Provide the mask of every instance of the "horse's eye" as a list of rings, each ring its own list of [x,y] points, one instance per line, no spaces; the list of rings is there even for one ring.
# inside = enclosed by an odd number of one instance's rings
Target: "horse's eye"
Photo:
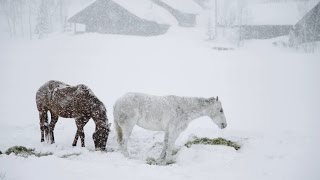
[[[223,109],[222,110],[221,108],[220,113],[223,113]]]

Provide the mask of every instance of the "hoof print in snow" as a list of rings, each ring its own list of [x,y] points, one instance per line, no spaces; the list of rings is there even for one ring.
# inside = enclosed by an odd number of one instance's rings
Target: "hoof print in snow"
[[[151,158],[147,158],[146,161],[147,164],[152,165],[164,166],[174,164],[175,162],[174,160],[166,161],[162,159],[157,159],[157,160],[153,158],[149,157]]]
[[[232,147],[236,150],[238,150],[242,147],[240,145],[235,142],[230,141],[220,137],[218,138],[211,139],[209,138],[203,138],[193,137],[193,140],[189,141],[184,145],[188,148],[189,148],[194,144],[212,145],[223,145],[227,146]]]
[[[224,47],[212,47],[212,49],[220,51],[223,51],[234,50],[234,48]]]
[[[68,158],[74,156],[78,156],[82,154],[80,153],[71,153],[69,154],[65,154],[59,157],[62,158]]]
[[[33,149],[27,148],[23,146],[14,146],[10,148],[4,153],[8,155],[9,155],[13,153],[14,154],[18,156],[27,157],[31,155],[33,155],[37,157],[48,156],[48,155],[52,155],[52,153],[51,152],[43,153],[39,152],[41,153],[35,152],[35,150]]]

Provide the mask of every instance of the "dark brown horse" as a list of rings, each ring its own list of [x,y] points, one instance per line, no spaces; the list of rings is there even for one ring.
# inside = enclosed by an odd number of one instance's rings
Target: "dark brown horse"
[[[108,137],[110,130],[110,122],[108,125],[108,121],[106,113],[106,109],[104,105],[93,93],[87,86],[83,85],[71,86],[62,82],[56,81],[49,81],[39,88],[36,94],[36,98],[37,108],[39,112],[41,135],[41,142],[45,141],[44,140],[44,135],[52,143],[54,143],[54,129],[59,117],[68,118],[74,118],[77,126],[77,131],[72,145],[75,146],[80,135],[81,143],[82,147],[86,146],[85,145],[84,140],[85,136],[83,128],[86,125],[90,118],[92,118],[96,125],[95,131],[93,134],[93,138],[96,149],[105,150],[106,145]],[[51,118],[50,124],[48,124],[48,120],[47,113],[50,110]]]

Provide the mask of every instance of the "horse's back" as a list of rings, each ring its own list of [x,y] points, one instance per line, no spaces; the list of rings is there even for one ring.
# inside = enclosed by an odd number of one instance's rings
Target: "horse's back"
[[[150,111],[150,112],[158,110],[160,108],[166,108],[173,105],[175,100],[176,96],[158,96],[141,93],[140,93],[131,92],[127,93],[121,97],[115,102],[114,109],[117,113],[117,111],[121,111],[126,112],[126,109],[139,109],[139,111],[144,111],[142,110]]]
[[[121,110],[123,111],[125,107],[126,108],[141,108],[141,105],[144,104],[151,103],[151,101],[153,101],[159,97],[157,96],[156,96],[140,93],[128,92],[130,93],[127,93],[118,99],[115,103],[114,108],[116,111]]]
[[[134,93],[127,93],[118,99],[116,101],[114,105],[114,112],[113,110],[114,118],[117,120],[123,119],[123,115],[124,116],[131,116],[135,113],[134,112],[135,107],[139,107],[138,106],[136,99],[136,94]],[[122,117],[120,117],[121,115]]]
[[[117,120],[119,124],[129,123],[125,121],[130,121],[135,120],[137,125],[146,129],[153,130],[164,130],[167,125],[168,121],[172,115],[172,105],[168,100],[167,102],[168,96],[157,96],[140,93],[127,93],[117,100],[114,107],[114,117],[116,122]]]
[[[68,85],[59,81],[51,80],[41,86],[38,90],[36,94],[36,101],[37,107],[39,111],[46,109],[48,105],[49,101],[50,95],[54,88],[61,86],[65,86]]]

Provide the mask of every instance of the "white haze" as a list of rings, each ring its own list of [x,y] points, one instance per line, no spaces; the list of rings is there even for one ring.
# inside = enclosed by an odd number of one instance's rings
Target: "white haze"
[[[98,179],[160,179],[211,179],[265,179],[318,180],[320,176],[318,168],[320,164],[319,146],[320,106],[320,54],[273,45],[273,42],[287,41],[287,36],[266,40],[250,40],[240,42],[226,31],[227,37],[221,37],[213,41],[207,41],[207,23],[203,18],[195,28],[185,28],[172,26],[166,34],[148,37],[91,33],[75,34],[71,31],[53,30],[45,37],[40,38],[34,33],[31,41],[26,27],[24,35],[18,33],[10,39],[3,16],[1,16],[0,66],[0,150],[3,152],[10,147],[20,145],[32,148],[39,152],[53,152],[53,155],[39,158],[33,156],[26,158],[10,155],[0,155],[0,179],[8,180],[29,179]],[[206,116],[193,121],[177,140],[176,145],[180,150],[176,156],[176,163],[168,166],[148,166],[145,160],[149,157],[160,157],[164,133],[135,127],[129,141],[128,148],[132,156],[132,159],[125,158],[118,149],[114,125],[107,144],[108,153],[94,151],[92,136],[95,126],[91,119],[85,128],[86,140],[86,148],[71,146],[76,130],[75,121],[71,119],[59,118],[55,131],[55,144],[40,143],[40,131],[38,114],[35,101],[35,94],[39,87],[47,81],[54,79],[73,85],[86,84],[106,106],[109,121],[113,122],[112,110],[115,101],[127,92],[138,92],[156,95],[172,95],[202,97],[218,96],[222,104],[228,125],[226,129],[221,130]],[[190,149],[183,146],[192,135],[212,138],[221,137],[241,143],[242,148],[238,151],[226,146],[193,145]],[[83,4],[87,1],[70,1],[68,6]],[[227,47],[235,50],[219,51],[212,47]],[[73,153],[81,153],[77,156],[61,157]]]

